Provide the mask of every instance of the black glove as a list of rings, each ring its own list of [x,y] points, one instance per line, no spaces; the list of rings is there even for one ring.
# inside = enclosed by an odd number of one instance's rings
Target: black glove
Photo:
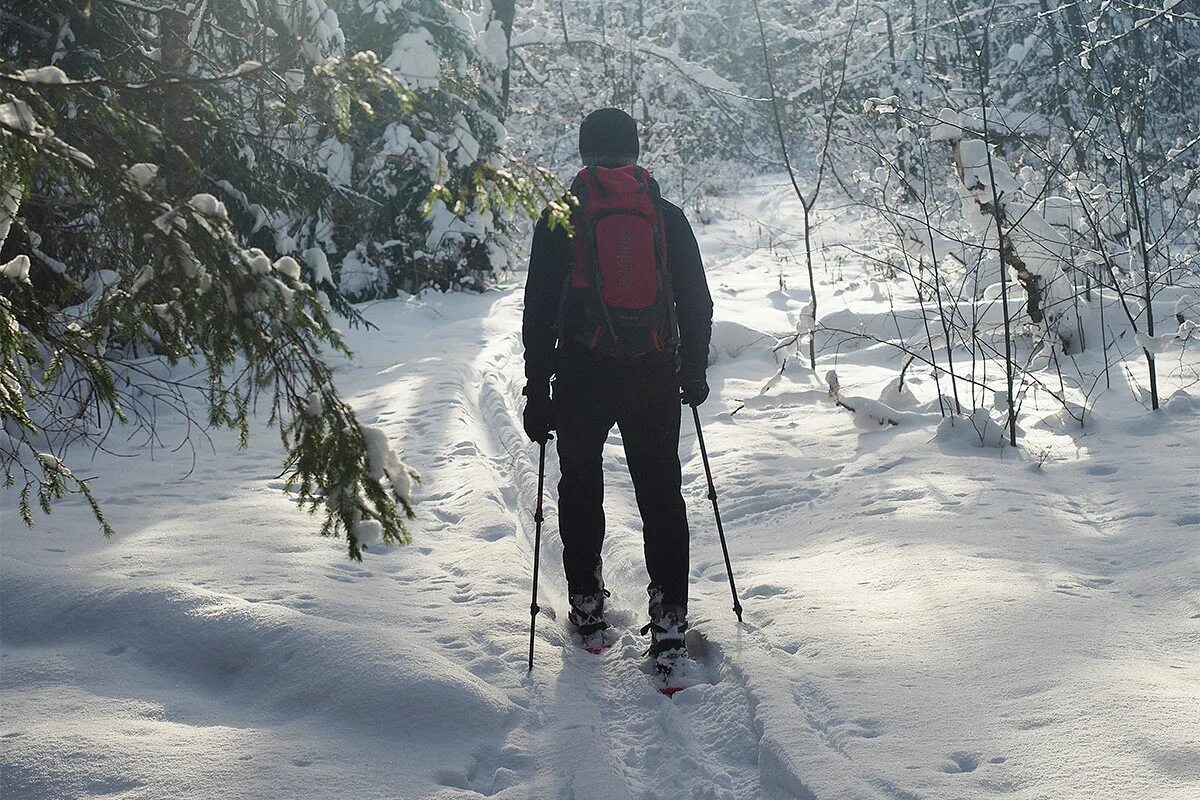
[[[702,374],[698,377],[681,377],[680,384],[680,392],[681,404],[695,407],[700,405],[707,399],[710,390],[704,375]]]
[[[555,417],[554,408],[548,384],[542,385],[527,384],[522,392],[527,399],[523,417],[523,423],[526,434],[530,440],[536,443],[543,444],[550,438],[550,431],[555,429]]]

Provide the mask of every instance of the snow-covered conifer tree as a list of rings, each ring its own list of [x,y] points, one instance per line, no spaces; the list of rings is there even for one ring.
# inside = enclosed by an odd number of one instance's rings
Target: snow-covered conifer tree
[[[248,435],[250,414],[263,399],[288,448],[285,477],[304,505],[326,508],[325,533],[344,533],[355,557],[363,539],[404,540],[411,474],[379,438],[363,427],[335,388],[325,354],[344,349],[328,305],[341,306],[332,269],[342,251],[372,251],[353,229],[382,198],[408,192],[389,212],[394,225],[424,232],[512,203],[541,204],[530,182],[500,170],[495,151],[503,135],[448,91],[430,100],[421,81],[440,81],[429,35],[413,28],[387,53],[352,49],[334,8],[320,0],[295,4],[181,1],[164,5],[44,3],[7,12],[0,37],[0,343],[4,428],[0,458],[7,483],[22,485],[22,514],[31,524],[34,497],[45,510],[70,490],[84,493],[107,529],[87,483],[66,464],[71,444],[105,447],[114,424],[131,425],[153,442],[161,415],[171,413]],[[374,124],[376,140],[403,126],[428,133],[436,120],[462,120],[441,134],[410,135],[425,171],[415,186],[375,181],[367,193],[344,181],[357,154],[343,142]],[[469,24],[439,3],[427,3],[429,26],[454,25],[465,49]],[[448,66],[463,84],[475,79],[465,55]],[[428,69],[429,75],[400,74],[415,64]],[[421,217],[422,203],[434,205],[431,219]],[[339,215],[355,221],[339,233]]]
[[[317,156],[334,189],[331,222],[314,241],[335,262],[340,290],[351,299],[383,297],[431,286],[441,289],[481,286],[509,264],[505,241],[505,211],[530,188],[515,177],[514,167],[500,151],[508,135],[502,123],[500,76],[507,63],[507,42],[500,23],[486,11],[467,12],[439,0],[400,3],[387,0],[358,0],[342,4],[339,19],[350,48],[378,53],[379,69],[404,88],[405,98],[398,104],[387,93],[363,96],[373,112],[345,130],[318,131]]]

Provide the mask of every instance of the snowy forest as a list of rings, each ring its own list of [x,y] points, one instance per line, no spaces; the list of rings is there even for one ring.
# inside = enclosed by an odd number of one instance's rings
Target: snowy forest
[[[1175,0],[21,0],[0,6],[0,794],[7,798],[525,798],[979,800],[993,796],[1178,800],[1200,796],[1200,204],[1200,3]],[[641,164],[691,223],[713,305],[704,394],[682,411],[679,451],[690,538],[686,680],[665,697],[647,673],[644,617],[650,526],[625,424],[604,445],[604,582],[612,638],[598,654],[581,649],[556,508],[562,450],[530,442],[522,321],[533,231],[579,232],[582,120],[608,106],[636,121]]]

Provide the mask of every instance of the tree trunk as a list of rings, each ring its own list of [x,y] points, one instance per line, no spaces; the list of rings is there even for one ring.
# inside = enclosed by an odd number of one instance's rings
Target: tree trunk
[[[492,6],[494,19],[500,22],[506,41],[506,60],[501,79],[501,97],[502,103],[501,120],[506,119],[509,108],[511,59],[511,41],[515,18],[516,5],[514,0],[493,0]]]
[[[169,86],[163,94],[163,130],[166,149],[163,167],[164,179],[171,195],[178,200],[188,190],[190,166],[186,144],[188,140],[188,127],[185,122],[188,106],[186,89],[183,85]],[[160,12],[160,34],[161,62],[165,79],[181,81],[187,79],[190,62],[189,27],[190,19],[185,9],[189,4],[178,0],[176,7],[164,7]]]

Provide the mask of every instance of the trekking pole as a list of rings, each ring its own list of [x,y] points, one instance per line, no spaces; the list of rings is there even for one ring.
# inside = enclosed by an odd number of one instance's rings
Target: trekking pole
[[[543,491],[546,449],[546,442],[542,441],[540,445],[538,480],[538,496],[536,508],[534,515],[535,525],[535,550],[534,554],[532,588],[530,634],[528,664],[529,672],[533,667],[536,617],[540,610],[537,600],[538,580],[540,553],[540,543],[543,517]]]
[[[692,408],[699,446],[708,483],[708,497],[712,504],[730,586],[733,599],[733,609],[739,622],[742,622],[742,606],[738,597],[728,550],[721,520],[717,499],[717,495],[703,436],[701,426],[698,407],[693,405]]]

